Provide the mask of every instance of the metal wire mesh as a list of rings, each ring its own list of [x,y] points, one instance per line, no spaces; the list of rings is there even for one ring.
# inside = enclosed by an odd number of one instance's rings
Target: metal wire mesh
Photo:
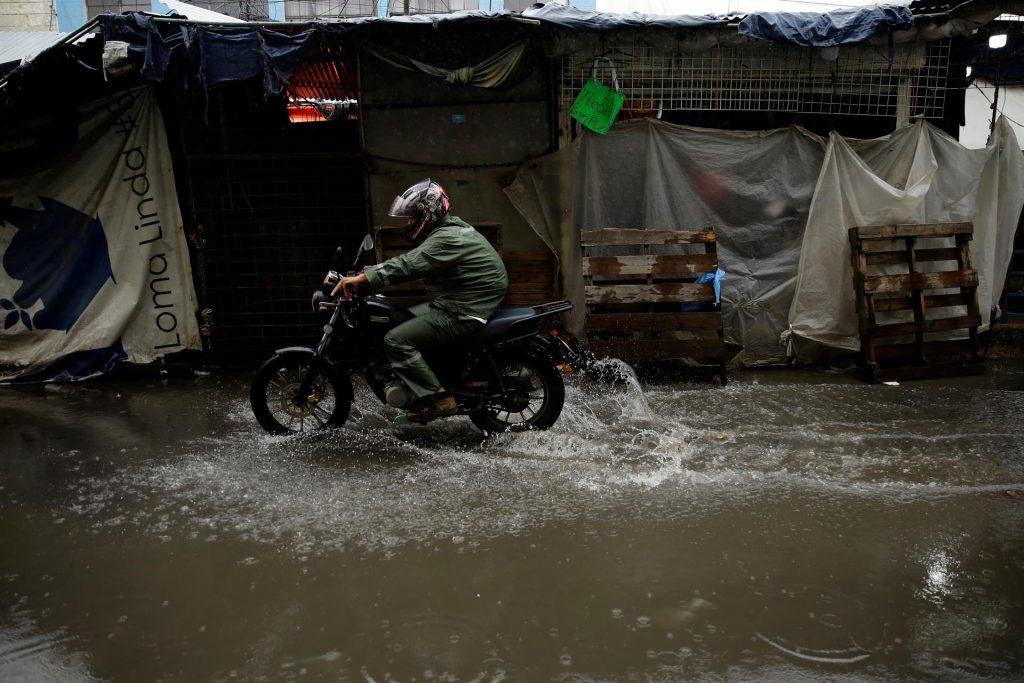
[[[300,21],[318,18],[374,16],[378,13],[378,0],[283,0],[285,4],[285,14],[288,21]],[[386,8],[387,15],[391,16],[407,14],[434,13],[447,13],[464,10],[479,9],[479,0],[407,0],[388,0]]]
[[[429,13],[448,13],[458,11],[479,9],[479,0],[408,0],[408,6],[405,0],[388,0],[388,15],[395,15]]]
[[[259,351],[313,337],[315,320],[309,305],[310,295],[330,265],[335,246],[353,247],[366,232],[363,181],[358,165],[346,158],[263,158],[242,160],[210,159],[192,164],[195,175],[203,180],[194,201],[203,226],[203,260],[202,305],[214,309],[213,348],[216,353]]]
[[[561,74],[561,104],[568,109],[586,81],[592,77],[610,86],[617,80],[620,91],[626,96],[623,111],[659,109],[678,110],[760,111],[824,114],[848,114],[937,118],[942,115],[950,53],[949,39],[925,43],[898,44],[890,50],[884,46],[845,46],[831,52],[790,46],[753,44],[741,47],[715,47],[698,53],[639,44],[621,45],[599,55],[577,53],[563,59]]]
[[[371,16],[376,16],[377,0],[284,0],[285,16],[288,21],[297,21],[310,20],[318,18]]]
[[[213,93],[211,125],[198,118],[185,121],[183,178],[196,284],[201,309],[212,309],[210,348],[217,357],[226,361],[251,362],[269,349],[316,340],[319,324],[311,309],[310,296],[332,263],[335,248],[342,245],[351,256],[367,231],[366,186],[360,153],[358,122],[346,120],[296,125],[285,122],[283,111],[260,109],[257,93],[247,102],[240,86],[224,93]],[[228,103],[237,103],[236,109],[222,109]]]

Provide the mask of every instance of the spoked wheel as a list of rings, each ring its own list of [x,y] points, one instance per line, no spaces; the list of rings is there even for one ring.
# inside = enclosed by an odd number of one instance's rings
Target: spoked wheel
[[[564,402],[565,390],[561,372],[548,361],[522,355],[497,360],[497,366],[508,394],[506,398],[498,397],[488,402],[484,409],[470,413],[470,418],[477,427],[487,433],[511,431],[542,430],[551,427],[560,415]]]
[[[298,397],[299,390],[310,369],[313,356],[306,354],[276,355],[265,362],[257,372],[251,387],[250,398],[253,412],[260,425],[267,431],[274,434],[286,434],[307,432],[332,427],[341,427],[347,420],[351,406],[353,393],[351,382],[348,376],[325,364],[317,372],[307,396]]]

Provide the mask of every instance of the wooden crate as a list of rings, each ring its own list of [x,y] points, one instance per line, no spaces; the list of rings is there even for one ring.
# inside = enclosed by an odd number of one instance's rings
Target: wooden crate
[[[472,223],[477,230],[486,237],[501,255],[509,275],[510,285],[503,307],[525,307],[553,301],[556,264],[552,253],[547,250],[502,252],[502,227],[499,222]],[[375,254],[377,263],[405,252],[412,248],[402,234],[402,228],[378,225],[375,229]],[[397,304],[408,307],[426,301],[425,285],[421,279],[398,286],[385,288],[383,292]]]
[[[556,262],[553,254],[549,249],[539,250],[506,251],[502,255],[510,281],[509,292],[503,304],[504,307],[530,307],[554,301]]]
[[[717,270],[716,235],[712,227],[696,231],[680,231],[629,229],[603,229],[581,232],[587,315],[585,326],[588,346],[596,358],[613,357],[629,362],[681,360],[715,368],[724,385],[726,375],[722,317],[714,302],[714,285],[695,282],[702,275]]]
[[[978,330],[981,320],[977,298],[978,275],[971,265],[969,245],[973,232],[972,223],[936,223],[863,226],[849,229],[849,236],[865,378],[870,381],[917,379],[980,373],[984,368],[978,349]]]

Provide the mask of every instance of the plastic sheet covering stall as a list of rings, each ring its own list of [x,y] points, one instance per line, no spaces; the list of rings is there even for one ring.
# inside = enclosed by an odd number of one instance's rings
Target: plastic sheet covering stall
[[[842,351],[857,351],[859,343],[846,227],[868,223],[974,221],[972,260],[981,277],[980,308],[986,312],[1000,294],[1024,194],[1020,152],[1010,126],[1000,120],[993,143],[985,150],[969,150],[927,123],[915,123],[878,140],[856,141],[833,136],[829,142],[796,128],[754,133],[695,129],[648,119],[614,125],[607,136],[586,133],[567,148],[523,166],[506,192],[518,210],[558,257],[562,292],[577,304],[570,322],[577,334],[583,330],[583,283],[578,236],[580,230],[610,228],[690,229],[711,225],[718,233],[719,265],[726,272],[722,287],[722,310],[726,341],[743,346],[737,361],[747,365],[781,363],[794,349],[809,360],[810,342]]]
[[[988,311],[997,305],[1012,253],[1013,237],[1024,201],[1024,162],[1014,133],[1006,120],[1000,117],[986,149],[970,150],[924,121],[903,128],[884,138],[862,141],[846,140],[836,135],[831,137],[808,217],[808,225],[803,242],[797,286],[790,313],[791,330],[784,336],[792,340],[796,358],[810,360],[829,350],[859,351],[860,345],[848,235],[849,227],[880,224],[973,221],[975,233],[970,247],[973,266],[979,273],[978,301],[983,320],[982,331],[988,327]]]
[[[5,132],[0,179],[0,378],[22,382],[77,379],[108,370],[121,361],[148,362],[175,351],[200,347],[192,278],[162,118],[149,87],[81,107],[38,117],[22,129]]]
[[[577,334],[583,330],[583,300],[578,231],[607,228],[692,229],[710,225],[718,232],[719,265],[725,272],[722,288],[722,309],[726,340],[742,346],[740,361],[749,365],[779,363],[786,357],[778,336],[785,330],[807,212],[824,153],[824,140],[797,128],[757,132],[735,132],[690,128],[647,119],[613,126],[607,136],[586,133],[567,148],[523,167],[507,192],[516,207],[558,256],[563,293],[577,304],[571,324]]]

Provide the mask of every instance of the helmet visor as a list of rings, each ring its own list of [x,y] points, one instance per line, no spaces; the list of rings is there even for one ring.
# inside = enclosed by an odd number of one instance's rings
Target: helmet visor
[[[415,216],[417,212],[415,208],[416,204],[414,197],[408,197],[409,192],[403,195],[399,195],[394,198],[387,213],[391,217],[410,217]]]

